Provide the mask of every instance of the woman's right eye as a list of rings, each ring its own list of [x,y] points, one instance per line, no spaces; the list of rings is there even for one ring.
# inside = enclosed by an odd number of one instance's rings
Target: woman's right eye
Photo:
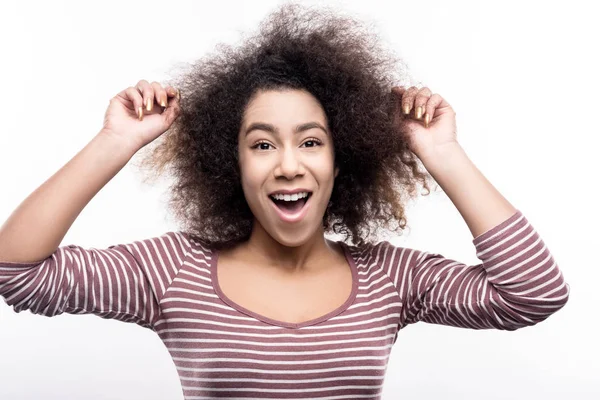
[[[253,149],[259,148],[261,150],[269,150],[268,146],[270,146],[270,144],[266,142],[260,142],[251,147]]]

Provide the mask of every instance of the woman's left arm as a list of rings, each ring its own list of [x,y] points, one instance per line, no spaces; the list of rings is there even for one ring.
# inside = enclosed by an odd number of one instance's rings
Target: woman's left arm
[[[465,327],[484,328],[515,329],[539,322],[566,304],[570,290],[552,256],[539,235],[522,214],[506,200],[474,165],[456,139],[456,126],[455,113],[445,99],[426,88],[419,89],[412,87],[408,89],[394,87],[392,91],[401,95],[402,114],[406,117],[413,111],[414,120],[405,120],[405,132],[411,149],[458,209],[474,237],[473,241],[482,264],[468,266],[445,259],[442,255],[423,252],[410,263],[410,281],[406,286],[406,299],[408,303],[407,324],[419,320]]]
[[[473,163],[459,144],[456,142],[448,144],[443,149],[437,149],[435,154],[430,153],[421,158],[423,165],[448,196],[456,207],[468,226],[474,239],[515,214],[517,210],[486,178]]]
[[[398,96],[397,107],[394,114],[395,123],[403,122],[403,130],[411,150],[421,161],[431,175],[449,197],[464,219],[475,238],[511,216],[517,211],[495,188],[473,164],[457,141],[456,114],[448,102],[438,94],[433,94],[428,87],[418,88],[413,86],[409,88],[399,87],[392,88],[392,93]]]

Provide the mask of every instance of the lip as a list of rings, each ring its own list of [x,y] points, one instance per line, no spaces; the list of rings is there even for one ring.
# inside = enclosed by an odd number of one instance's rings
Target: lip
[[[269,201],[276,212],[282,221],[290,223],[300,222],[306,215],[309,209],[312,202],[311,201],[313,196],[311,194],[308,198],[301,210],[294,214],[285,213],[277,207],[277,206],[269,197]],[[276,193],[281,193],[280,191]]]
[[[292,194],[304,192],[312,193],[312,191],[308,189],[302,188],[297,188],[299,189],[284,190],[280,190],[269,193],[269,196],[277,194]]]

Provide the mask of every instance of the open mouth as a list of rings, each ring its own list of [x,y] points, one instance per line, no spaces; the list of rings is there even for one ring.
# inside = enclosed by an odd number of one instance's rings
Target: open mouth
[[[293,196],[285,196],[288,199],[283,198],[284,196],[278,196],[278,198],[270,194],[269,197],[276,206],[279,209],[284,213],[293,215],[299,212],[304,206],[312,195],[312,192],[308,192],[308,194],[301,197],[292,195]]]

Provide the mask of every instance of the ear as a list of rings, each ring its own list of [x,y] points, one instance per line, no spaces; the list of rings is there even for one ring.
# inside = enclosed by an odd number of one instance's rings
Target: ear
[[[334,178],[338,176],[339,172],[339,167],[336,167],[334,171]]]

